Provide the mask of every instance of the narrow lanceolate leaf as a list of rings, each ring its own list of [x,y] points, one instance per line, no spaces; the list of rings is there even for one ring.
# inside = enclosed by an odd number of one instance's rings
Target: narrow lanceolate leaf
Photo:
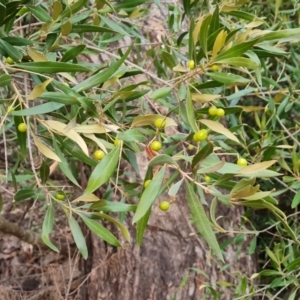
[[[84,191],[84,195],[87,195],[92,193],[111,178],[115,171],[118,164],[120,151],[120,147],[116,147],[107,155],[106,155],[96,167],[93,171],[88,181],[88,184],[86,190]]]
[[[123,56],[115,63],[113,64],[106,70],[96,74],[90,77],[76,85],[73,89],[78,92],[81,92],[95,86],[99,85],[103,83],[111,77],[121,66],[126,59],[130,52],[131,52],[132,46],[130,46]],[[64,70],[67,71],[67,70],[68,69]]]
[[[108,230],[96,221],[89,218],[81,214],[80,216],[89,229],[98,236],[105,241],[110,244],[117,247],[120,247],[121,245],[120,243],[114,235]]]
[[[51,203],[48,207],[45,217],[42,227],[42,235],[48,235],[52,232],[54,223],[54,208],[52,204]]]
[[[274,160],[270,160],[272,161],[267,161],[258,163],[248,166],[242,168],[236,173],[239,174],[253,174],[258,173],[265,170],[271,166],[278,161]]]
[[[52,80],[52,78],[49,79],[38,85],[37,84],[28,96],[27,95],[27,100],[33,100],[37,98],[44,93],[45,90],[48,85]]]
[[[246,83],[250,82],[250,80],[241,76],[235,74],[225,73],[216,72],[212,73],[207,73],[208,76],[212,78],[212,79],[221,83],[227,84],[236,83]]]
[[[148,167],[148,168],[152,168],[159,165],[163,165],[166,164],[178,166],[178,165],[169,155],[163,154],[161,154],[156,156],[149,162]]]
[[[22,116],[39,115],[44,114],[55,111],[55,110],[59,109],[65,105],[66,104],[51,102],[47,102],[49,103],[46,103],[25,109],[16,111],[15,111],[11,114],[17,116]]]
[[[27,62],[29,63],[15,64],[18,68],[20,68],[29,71],[43,74],[46,73],[50,74],[62,72],[90,72],[91,70],[87,67],[76,64],[59,62]]]
[[[298,190],[298,191],[294,197],[292,203],[291,207],[294,208],[298,206],[300,202],[300,190]]]
[[[49,235],[52,231],[54,223],[54,208],[52,204],[50,204],[47,210],[44,221],[43,220],[42,231],[42,239],[43,241],[48,247],[57,252],[59,252],[56,246],[50,241],[49,236]]]
[[[234,141],[238,143],[240,143],[236,136],[221,124],[221,123],[210,120],[203,119],[199,121],[210,129],[215,132],[222,134],[228,138],[229,139]]]
[[[212,16],[211,14],[208,14],[204,19],[201,25],[200,29],[199,38],[199,42],[203,52],[205,55],[206,57],[207,55],[207,44],[208,38],[209,26]]]
[[[163,182],[165,170],[165,166],[164,165],[157,175],[144,190],[143,192],[140,200],[135,214],[133,218],[133,223],[135,223],[141,219],[148,211],[151,207],[157,196],[162,183]]]
[[[4,74],[0,76],[0,87],[2,87],[6,86],[10,84],[12,80],[12,77],[8,75]]]
[[[216,95],[208,94],[200,94],[192,93],[191,96],[192,100],[195,101],[199,102],[204,103],[212,101],[221,97],[221,95],[215,94]]]
[[[33,198],[35,198],[37,194],[37,191],[34,189],[21,189],[23,190],[19,190],[16,194],[15,193],[14,200],[17,202],[28,199]]]
[[[126,240],[127,240],[130,244],[131,240],[130,234],[126,227],[121,224],[120,222],[108,215],[103,213],[97,213],[97,215],[104,219],[105,219],[111,222],[119,228],[123,235]]]
[[[48,147],[33,134],[32,135],[33,139],[35,144],[40,152],[45,156],[51,159],[56,161],[61,162],[59,157]]]
[[[86,155],[87,157],[89,154],[88,149],[86,144],[82,137],[72,128],[70,130],[67,125],[58,121],[50,120],[47,121],[44,121],[44,123],[56,132],[57,132],[66,136],[73,141],[78,144],[78,145]]]
[[[166,96],[171,92],[172,88],[173,87],[164,87],[160,88],[155,91],[149,96],[150,98],[155,100],[161,98],[165,97]]]
[[[191,127],[194,132],[197,132],[198,130],[196,123],[195,116],[195,108],[194,108],[192,100],[191,95],[189,88],[187,88],[186,106],[187,118]]]
[[[192,164],[192,170],[196,166],[203,160],[213,152],[213,147],[212,143],[208,143],[193,157]]]
[[[222,253],[211,226],[210,222],[207,217],[200,201],[194,191],[192,185],[188,182],[186,180],[187,200],[187,201],[193,217],[193,222],[197,228],[199,233],[201,234],[218,258],[223,261],[223,258]]]
[[[42,164],[41,165],[39,170],[42,183],[42,184],[46,184],[47,181],[49,177],[50,171],[49,165],[43,160]]]
[[[54,138],[53,143],[55,152],[59,157],[61,161],[59,164],[59,167],[64,174],[66,175],[69,180],[79,187],[81,187],[74,176],[70,168],[69,167],[68,163],[61,150],[58,145],[58,144]]]
[[[75,242],[77,247],[85,260],[88,256],[88,251],[85,239],[82,232],[80,227],[77,221],[72,216],[68,219],[70,228]]]
[[[166,123],[165,127],[172,126],[177,126],[176,122],[171,118],[163,116],[164,115],[154,114],[153,115],[139,116],[135,118],[134,119],[131,125],[132,129],[134,127],[139,127],[151,125],[154,125],[155,120],[160,118],[164,119]]]
[[[244,67],[252,69],[255,69],[259,67],[259,65],[255,62],[250,59],[242,57],[236,57],[238,58],[232,57],[234,58],[223,59],[218,61],[218,63],[231,65],[233,66],[240,67]]]
[[[237,58],[244,54],[245,52],[251,48],[256,42],[257,44],[257,39],[238,44],[232,47],[226,51],[220,54],[216,57],[215,56],[214,62],[215,62],[226,59],[233,58]]]
[[[35,62],[44,62],[48,61],[46,56],[45,56],[41,53],[28,46],[27,48],[27,52],[31,59]]]
[[[141,246],[143,239],[144,235],[147,225],[151,212],[151,207],[142,218],[137,222],[136,227],[136,239],[138,246]]]

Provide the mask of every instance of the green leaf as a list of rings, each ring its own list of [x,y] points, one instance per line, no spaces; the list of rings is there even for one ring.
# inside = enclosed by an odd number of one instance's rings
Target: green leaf
[[[213,13],[209,28],[209,35],[211,35],[219,29],[220,25],[219,8],[219,7],[217,4]]]
[[[136,227],[136,241],[138,246],[141,246],[143,239],[144,235],[148,222],[151,212],[151,207],[142,218],[137,222]]]
[[[6,14],[6,6],[0,2],[0,27],[4,22]]]
[[[107,155],[106,155],[96,167],[93,171],[88,181],[87,187],[84,192],[84,195],[90,194],[92,193],[102,185],[108,181],[112,176],[115,171],[118,164],[120,152],[120,147],[116,147]]]
[[[161,154],[156,156],[149,162],[148,167],[148,168],[152,168],[156,166],[161,165],[168,164],[178,166],[178,164],[169,156],[165,154]]]
[[[200,29],[199,36],[199,42],[202,50],[205,56],[207,57],[207,43],[208,39],[209,27],[212,17],[211,13],[210,15],[209,13],[204,19],[202,22]]]
[[[70,228],[75,242],[77,247],[85,260],[88,256],[88,251],[87,247],[86,242],[81,229],[77,221],[72,216],[68,219]]]
[[[120,67],[126,59],[129,54],[131,51],[133,44],[128,48],[128,49],[124,55],[115,63],[111,65],[108,69],[104,71],[94,75],[84,80],[75,86],[73,89],[78,92],[84,91],[90,88],[101,84],[110,78]]]
[[[31,40],[20,37],[14,36],[7,36],[9,37],[4,37],[1,39],[8,43],[12,45],[13,46],[20,46],[33,45],[33,42]]]
[[[201,234],[213,251],[217,256],[220,260],[224,261],[221,250],[217,241],[214,233],[211,227],[210,221],[209,221],[207,217],[200,201],[194,191],[192,185],[188,182],[186,180],[187,201],[193,217],[193,222],[197,228],[200,234]]]
[[[224,13],[238,18],[247,20],[247,21],[251,22],[256,19],[257,19],[257,16],[254,15],[250,13],[242,11],[235,10],[233,11],[224,12]]]
[[[238,67],[244,67],[252,69],[255,69],[259,67],[259,65],[255,62],[250,59],[241,57],[237,58],[231,58],[220,60],[219,59],[218,63],[227,64]]]
[[[124,0],[116,4],[112,7],[117,11],[124,9],[126,11],[128,9],[134,9],[139,5],[143,4],[147,1],[145,0]]]
[[[117,247],[120,247],[121,245],[115,236],[108,230],[96,221],[89,218],[81,214],[80,215],[80,216],[89,229],[98,236],[105,241],[110,244]]]
[[[117,135],[117,138],[124,141],[128,142],[132,142],[136,141],[140,142],[144,142],[148,139],[143,133],[136,129],[130,129],[128,130],[123,132],[119,132]]]
[[[190,90],[191,89],[187,88],[186,106],[187,116],[188,122],[189,120],[189,124],[194,132],[197,132],[198,130],[196,123],[195,114],[195,109],[193,105],[193,102],[191,96]]]
[[[100,15],[101,20],[109,27],[111,28],[113,32],[116,32],[122,35],[126,36],[130,36],[130,34],[119,25],[118,24],[118,23],[111,20],[107,18],[102,15]],[[121,22],[120,24],[122,24]]]
[[[48,247],[57,252],[59,252],[59,251],[55,245],[51,242],[49,238],[49,234],[52,232],[54,223],[54,208],[52,204],[51,203],[48,207],[43,223],[42,228],[42,239],[43,241]]]
[[[177,64],[177,63],[174,57],[169,53],[165,51],[162,51],[162,52],[161,56],[163,61],[167,67],[168,67],[172,70]]]
[[[135,223],[141,219],[148,211],[151,207],[157,196],[159,192],[160,187],[163,181],[166,167],[164,166],[163,166],[155,178],[151,180],[151,181],[147,187],[143,192],[140,200],[135,214],[132,222]]]
[[[88,68],[87,67],[76,64],[60,62],[28,62],[26,63],[18,64],[14,64],[19,68],[24,69],[30,72],[35,72],[41,74],[47,73],[50,74],[62,72],[89,72],[92,70]]]
[[[93,167],[97,166],[97,162],[93,159],[89,157],[83,152],[79,146],[70,140],[63,140],[61,137],[57,136],[56,137],[56,138],[63,147],[70,155],[76,158],[80,161],[84,163]]]
[[[168,195],[172,197],[175,197],[177,194],[182,184],[183,180],[182,178],[181,180],[174,184],[169,188]]]
[[[46,103],[39,105],[26,109],[16,111],[12,112],[12,115],[17,116],[24,116],[39,115],[48,113],[59,109],[64,106],[64,104],[52,102],[47,102],[49,103]]]
[[[280,30],[273,32],[268,32],[262,36],[260,38],[259,36],[258,42],[272,41],[282,39],[293,37],[299,37],[300,33],[300,28],[295,28],[293,29],[288,29]]]
[[[299,205],[300,201],[300,190],[298,190],[298,191],[294,197],[292,203],[291,207],[293,208],[293,209]]]
[[[16,62],[20,61],[23,56],[21,52],[13,46],[6,42],[0,38],[0,54],[1,54],[7,57],[10,57]]]
[[[172,88],[173,87],[164,87],[160,88],[156,90],[149,96],[150,98],[155,100],[161,98],[165,97],[166,96],[171,92]]]
[[[47,181],[49,177],[50,171],[49,165],[43,160],[42,164],[41,165],[39,170],[42,184],[46,184]]]
[[[252,46],[258,42],[258,39],[255,39],[253,40],[235,45],[226,51],[216,56],[214,60],[212,61],[217,62],[218,62],[221,60],[232,58],[237,58],[244,54],[246,51],[252,48]]]
[[[137,206],[138,205],[124,204],[126,203],[108,201],[104,200],[100,200],[92,204],[90,207],[91,210],[98,210],[106,212],[124,212],[135,211]]]
[[[291,263],[286,266],[286,270],[289,272],[296,270],[298,270],[300,265],[300,258],[295,258],[297,259],[294,259]]]
[[[118,227],[121,231],[125,239],[130,243],[131,243],[131,239],[130,234],[126,227],[124,226],[119,222],[115,219],[108,215],[106,214],[100,213],[96,215],[98,215],[102,218],[107,220],[111,222]]]
[[[67,51],[66,52],[63,57],[62,56],[61,62],[66,62],[70,60],[74,59],[84,50],[86,46],[84,45],[78,45],[73,48],[72,48]]]
[[[67,176],[68,179],[76,185],[80,187],[81,187],[74,176],[70,168],[66,159],[58,145],[55,139],[53,139],[53,144],[55,152],[60,159],[59,167],[63,173]]]
[[[28,199],[33,198],[35,198],[37,195],[37,190],[35,189],[21,189],[23,190],[19,190],[16,194],[15,193],[14,200],[17,202]]]
[[[75,96],[63,94],[60,92],[44,92],[39,98],[47,100],[53,102],[61,103],[66,105],[70,105],[79,104],[79,102]]]
[[[86,3],[86,0],[79,0],[74,2],[69,6],[68,4],[62,13],[60,15],[57,20],[57,21],[62,19],[70,17],[72,15],[73,15],[81,9],[83,8]]]
[[[57,252],[59,252],[58,248],[53,244],[49,238],[49,236],[43,235],[42,234],[42,239],[45,244],[54,251]]]
[[[195,166],[207,157],[213,152],[213,144],[211,143],[207,143],[193,158],[191,166],[193,170],[195,167]]]
[[[52,19],[47,11],[45,10],[40,6],[32,7],[34,6],[27,6],[27,7],[35,17],[39,20],[43,22],[51,22],[52,20]]]
[[[8,75],[4,74],[0,76],[0,87],[2,87],[6,86],[10,84],[12,80],[12,77]]]
[[[47,236],[52,232],[54,223],[54,207],[51,203],[48,207],[45,217],[42,227],[42,235],[46,235]]]
[[[92,25],[88,25],[82,24],[84,25],[73,25],[71,31],[73,33],[81,33],[98,32],[103,32],[116,33],[116,31],[108,28],[97,26]]]
[[[226,84],[237,83],[246,83],[250,82],[250,80],[241,76],[229,73],[225,73],[216,72],[212,73],[208,73],[206,74],[214,80],[218,82]]]

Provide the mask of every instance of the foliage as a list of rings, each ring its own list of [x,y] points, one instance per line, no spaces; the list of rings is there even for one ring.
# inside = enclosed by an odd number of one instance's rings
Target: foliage
[[[1,0],[0,5],[0,51],[1,122],[2,139],[5,146],[5,169],[0,175],[1,180],[11,182],[15,189],[14,199],[16,203],[32,199],[45,202],[47,208],[41,234],[44,242],[55,251],[59,251],[50,238],[54,223],[54,210],[61,209],[65,214],[77,246],[84,258],[88,256],[86,244],[78,220],[82,220],[92,232],[108,243],[118,247],[122,244],[112,232],[105,228],[102,221],[107,221],[117,226],[127,242],[132,241],[129,232],[121,220],[111,216],[111,212],[125,213],[134,211],[133,221],[137,229],[136,242],[141,245],[153,204],[158,206],[157,196],[169,197],[171,205],[180,189],[185,188],[192,219],[197,231],[206,241],[219,261],[223,260],[224,245],[218,243],[216,232],[227,233],[217,222],[216,207],[220,203],[230,206],[243,206],[248,209],[243,221],[253,226],[246,215],[259,209],[269,210],[271,226],[281,237],[279,243],[265,247],[272,268],[253,275],[253,278],[265,276],[275,278],[266,288],[268,295],[281,295],[286,287],[290,286],[289,300],[296,299],[299,261],[298,254],[297,222],[280,207],[276,198],[288,191],[296,194],[289,204],[293,210],[300,202],[298,138],[298,105],[299,73],[297,53],[300,31],[286,16],[292,12],[297,20],[297,4],[276,2],[267,9],[273,23],[262,15],[261,4],[254,1],[206,1],[208,2],[183,0],[183,8],[169,5],[167,26],[172,34],[153,46],[137,25],[150,8],[145,0],[113,2],[96,0],[90,5],[86,0],[45,2]],[[129,182],[127,172],[120,167],[121,160],[132,166],[131,178],[138,178],[139,171],[136,154],[145,150],[150,161],[144,181]],[[74,198],[70,189],[55,186],[51,178],[54,171],[63,174],[75,186],[82,187],[82,195]],[[244,295],[259,295],[260,291],[250,280],[244,278],[234,292],[238,300]],[[92,168],[87,186],[81,186],[77,175],[82,165]],[[128,37],[132,43],[114,53],[110,44]],[[102,64],[86,62],[85,56],[104,55],[110,58]],[[213,201],[210,205],[210,221],[203,207],[206,202],[204,192],[213,195]],[[254,253],[260,230],[247,231],[254,237],[248,252]],[[203,129],[207,130],[209,136],[198,141],[193,139],[194,134]],[[155,152],[150,146],[153,140],[162,142],[163,149]],[[167,107],[169,112],[165,115],[158,113],[153,103]],[[219,297],[213,286],[204,283],[208,295]],[[101,149],[106,155],[99,161],[92,156],[96,149]],[[37,170],[34,159],[38,152],[43,160]],[[247,160],[248,166],[240,166],[235,163],[241,157]],[[209,107],[221,108],[226,112],[214,113],[209,113]],[[102,200],[94,194],[100,188],[106,191]],[[145,64],[151,59],[156,71],[149,71]],[[27,131],[18,131],[20,123],[27,123]],[[165,127],[154,126],[158,119],[165,121]],[[141,73],[149,80],[134,80]],[[186,65],[192,59],[195,65],[191,68]],[[207,9],[198,14],[201,5]],[[61,191],[65,197],[55,197]],[[147,53],[147,57],[141,57],[140,52]],[[146,189],[143,183],[150,179]]]

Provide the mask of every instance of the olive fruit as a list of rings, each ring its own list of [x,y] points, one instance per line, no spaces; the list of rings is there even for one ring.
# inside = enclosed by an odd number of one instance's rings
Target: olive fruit
[[[18,126],[18,131],[22,132],[23,133],[27,131],[27,125],[24,123],[20,123]]]
[[[96,150],[93,155],[94,155],[94,157],[98,160],[99,160],[103,159],[105,155],[104,151],[100,150]]]
[[[169,210],[170,206],[170,202],[166,201],[161,201],[163,202],[160,202],[159,206],[160,210],[165,211]]]
[[[202,129],[198,131],[193,135],[193,140],[197,142],[203,141],[207,139],[208,135],[208,131],[206,129]]]
[[[195,64],[194,60],[189,60],[187,63],[187,67],[190,69],[194,69],[195,65]]]
[[[237,161],[237,165],[244,167],[248,165],[247,161],[245,161],[247,160],[243,158],[239,158]]]
[[[164,129],[166,125],[166,120],[162,118],[159,118],[155,120],[154,124],[156,128],[160,129]]]
[[[159,151],[162,147],[162,146],[161,142],[157,141],[153,141],[150,145],[151,149],[155,151]]]

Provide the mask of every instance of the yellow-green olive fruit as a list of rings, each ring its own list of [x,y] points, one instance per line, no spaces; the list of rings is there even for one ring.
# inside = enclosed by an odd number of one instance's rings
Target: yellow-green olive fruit
[[[187,63],[187,67],[190,69],[194,69],[195,65],[195,64],[194,60],[189,60]]]
[[[237,161],[237,165],[244,167],[248,165],[247,161],[245,161],[247,160],[243,158],[239,158]]]
[[[197,142],[203,141],[207,139],[208,135],[208,131],[206,129],[202,129],[200,130],[193,135],[193,140]]]
[[[161,142],[157,141],[153,141],[150,145],[151,149],[155,151],[159,151],[162,147],[162,146]]]
[[[154,124],[156,128],[160,129],[164,129],[166,125],[166,120],[162,118],[159,118],[155,120]]]
[[[166,201],[161,201],[163,202],[160,202],[159,206],[160,210],[164,211],[168,211],[170,207],[170,202]]]
[[[225,113],[224,109],[220,108],[218,108],[216,112],[216,114],[218,117],[222,117],[226,114]]]
[[[104,151],[100,150],[96,150],[93,155],[94,155],[94,157],[98,160],[99,160],[103,159],[105,155]]]
[[[60,201],[63,201],[64,200],[66,196],[65,196],[64,192],[60,191],[56,193],[55,198]]]
[[[23,133],[27,131],[27,125],[24,123],[20,123],[18,126],[18,131],[22,132]]]

